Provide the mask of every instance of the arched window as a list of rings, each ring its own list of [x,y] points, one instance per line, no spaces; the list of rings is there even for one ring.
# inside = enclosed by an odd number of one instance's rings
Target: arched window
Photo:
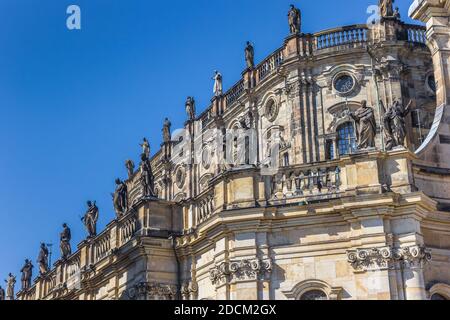
[[[320,290],[310,290],[301,295],[300,300],[328,300],[327,294],[324,292]]]
[[[338,145],[338,150],[340,156],[345,155],[353,153],[356,149],[356,140],[354,127],[352,122],[347,122],[338,127],[337,131],[338,141],[337,139]]]

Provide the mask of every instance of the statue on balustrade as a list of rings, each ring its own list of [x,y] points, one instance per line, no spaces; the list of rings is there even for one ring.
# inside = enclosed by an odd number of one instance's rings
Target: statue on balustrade
[[[376,125],[375,117],[373,108],[367,106],[367,101],[361,101],[361,106],[358,110],[350,113],[351,117],[355,120],[357,128],[358,149],[362,150],[375,147]]]
[[[384,131],[386,139],[386,149],[391,150],[396,147],[405,146],[405,141],[407,133],[405,120],[406,116],[410,113],[410,109],[413,101],[411,100],[406,107],[396,99],[393,104],[389,107],[385,114],[383,118],[384,126]]]
[[[5,293],[4,289],[0,286],[0,301],[4,301],[5,299]]]
[[[125,165],[127,169],[128,175],[129,180],[133,175],[134,174],[135,166],[134,162],[131,160],[126,160]]]
[[[142,153],[146,155],[148,159],[150,156],[150,145],[147,139],[145,138],[143,138],[143,143],[139,145],[142,147]]]
[[[150,159],[144,154],[141,157],[141,180],[143,191],[143,196],[146,197],[156,197],[155,191],[154,180],[154,176],[152,171]]]
[[[216,70],[215,69],[215,74],[213,78],[212,78],[214,81],[214,85],[213,92],[215,97],[222,95],[223,91],[223,79],[221,74]]]
[[[71,237],[71,231],[69,227],[68,227],[66,223],[64,223],[63,226],[63,230],[60,235],[60,246],[61,256],[62,260],[66,260],[71,254],[71,247],[70,243]]]
[[[193,97],[187,97],[186,104],[185,103],[187,116],[189,121],[191,121],[195,120],[196,114],[195,105],[195,101]]]
[[[99,210],[97,206],[95,201],[92,203],[91,201],[87,201],[88,210],[86,212],[83,218],[81,219],[88,233],[88,238],[92,238],[96,236],[97,232],[96,231],[96,226],[99,216]]]
[[[7,300],[14,300],[15,294],[15,289],[16,277],[11,273],[9,273],[8,278],[9,279],[5,280],[6,284],[7,284],[6,297]]]
[[[398,20],[402,19],[401,18],[401,16],[400,11],[398,7],[396,7],[393,15],[395,19],[396,18]]]
[[[394,16],[393,3],[396,1],[394,0],[380,0],[379,2],[380,16],[384,18],[387,17],[392,17]]]
[[[113,193],[113,198],[114,210],[115,208],[117,218],[119,218],[125,214],[128,208],[128,191],[127,186],[124,182],[119,179],[116,179],[115,184],[116,182],[116,189],[114,195]]]
[[[245,50],[245,56],[246,64],[248,69],[253,69],[254,67],[254,48],[251,42],[247,41],[247,44]]]
[[[293,5],[291,5],[288,14],[288,20],[291,34],[297,34],[301,32],[301,11]]]
[[[32,270],[34,267],[30,260],[26,259],[25,262],[25,263],[20,272],[22,273],[21,280],[22,290],[26,291],[27,290],[31,287],[32,274]]]
[[[38,262],[39,266],[40,275],[45,275],[49,270],[49,263],[48,259],[49,255],[49,251],[45,243],[41,243],[40,251],[39,254],[37,262]]]
[[[163,131],[163,142],[165,143],[169,143],[171,140],[171,123],[169,119],[167,118],[166,117],[163,126],[162,133]]]

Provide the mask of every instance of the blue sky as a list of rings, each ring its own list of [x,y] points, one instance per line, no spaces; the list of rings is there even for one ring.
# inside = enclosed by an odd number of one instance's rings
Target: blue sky
[[[329,0],[307,1],[279,0],[193,0],[189,1],[119,0],[0,0],[0,284],[10,271],[18,275],[25,258],[31,258],[37,268],[36,260],[40,242],[54,243],[54,258],[59,257],[58,236],[64,221],[73,229],[73,248],[87,235],[79,219],[85,211],[86,200],[96,200],[100,210],[99,231],[114,218],[111,195],[116,177],[125,178],[124,160],[131,157],[137,164],[142,136],[148,137],[155,152],[161,141],[161,129],[164,118],[169,116],[174,128],[181,127],[185,120],[184,102],[187,96],[194,95],[200,112],[208,105],[212,95],[212,74],[216,68],[223,73],[225,90],[238,80],[245,66],[243,52],[246,40],[251,40],[255,45],[257,63],[281,45],[289,30],[286,19],[289,4],[294,3],[303,10],[303,32],[314,32],[333,27],[366,22],[368,5],[377,4],[378,0]],[[82,15],[82,31],[69,31],[66,27],[66,8],[72,4],[80,5]],[[404,20],[408,22],[407,13],[411,0],[397,0]]]

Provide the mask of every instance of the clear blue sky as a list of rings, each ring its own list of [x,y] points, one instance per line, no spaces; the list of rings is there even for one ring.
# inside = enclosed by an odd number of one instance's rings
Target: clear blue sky
[[[333,27],[366,22],[368,5],[377,4],[378,0],[322,0],[312,1],[276,0],[168,0],[0,0],[0,280],[1,286],[9,271],[18,275],[25,258],[31,258],[38,272],[36,260],[41,241],[54,243],[55,258],[59,256],[58,237],[63,221],[72,228],[74,248],[86,234],[79,217],[84,213],[86,199],[97,200],[100,210],[99,231],[114,217],[110,193],[114,190],[115,177],[125,178],[124,160],[131,157],[137,164],[140,150],[138,145],[144,135],[150,139],[153,151],[160,145],[162,120],[169,115],[175,129],[185,121],[184,103],[187,96],[195,95],[200,112],[208,105],[212,94],[212,73],[215,68],[223,73],[225,90],[238,80],[244,67],[243,48],[247,39],[255,44],[257,62],[282,45],[289,31],[286,19],[289,4],[294,3],[303,10],[303,32],[314,32]],[[66,27],[66,8],[71,4],[80,5],[82,12],[82,31],[69,31]],[[403,18],[410,23],[407,13],[411,0],[397,0]]]

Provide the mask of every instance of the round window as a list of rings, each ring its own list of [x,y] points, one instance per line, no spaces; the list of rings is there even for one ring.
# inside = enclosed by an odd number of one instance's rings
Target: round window
[[[339,76],[338,76],[334,82],[334,86],[336,90],[337,91],[342,94],[344,94],[348,93],[352,91],[355,85],[355,82],[353,77],[347,74],[343,74]]]

